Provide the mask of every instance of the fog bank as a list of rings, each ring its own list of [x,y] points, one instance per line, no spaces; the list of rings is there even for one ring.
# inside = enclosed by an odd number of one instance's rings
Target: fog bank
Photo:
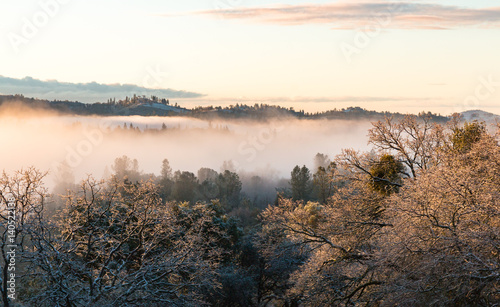
[[[169,159],[172,169],[195,172],[202,167],[207,167],[219,171],[226,160],[231,162],[236,171],[257,174],[261,176],[288,177],[293,167],[298,164],[312,167],[315,154],[319,152],[333,157],[344,148],[367,149],[367,132],[371,125],[369,121],[287,120],[277,120],[271,123],[248,121],[207,121],[184,117],[93,117],[61,116],[53,113],[18,115],[3,110],[0,114],[0,137],[3,146],[0,154],[1,168],[9,172],[25,167],[32,166],[49,171],[53,177],[58,165],[66,163],[73,169],[77,179],[83,178],[89,173],[100,179],[104,174],[106,166],[110,170],[115,158],[125,155],[138,160],[140,169],[144,172],[159,175],[163,159]],[[49,177],[47,184],[51,183]]]

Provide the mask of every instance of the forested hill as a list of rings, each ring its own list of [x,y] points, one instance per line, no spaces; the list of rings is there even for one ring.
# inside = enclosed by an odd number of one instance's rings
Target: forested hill
[[[192,109],[183,108],[176,103],[171,104],[168,99],[161,99],[155,96],[150,97],[140,96],[128,97],[124,100],[109,99],[106,103],[94,103],[90,104],[72,101],[47,100],[34,98],[28,98],[21,95],[0,95],[0,105],[19,105],[31,108],[59,112],[64,114],[83,115],[120,116],[130,116],[134,115],[147,116],[183,116],[207,119],[244,119],[267,120],[279,118],[329,119],[338,119],[355,120],[362,119],[377,120],[386,116],[403,117],[402,113],[381,112],[371,111],[357,107],[350,107],[346,109],[336,109],[319,113],[309,113],[299,110],[272,105],[262,104],[256,104],[252,106],[240,104],[231,105],[226,107],[212,106],[196,107]],[[435,121],[447,121],[448,117],[430,113],[426,113]]]

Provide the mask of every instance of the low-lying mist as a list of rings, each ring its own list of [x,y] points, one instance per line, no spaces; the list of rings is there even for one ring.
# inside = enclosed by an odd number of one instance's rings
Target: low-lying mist
[[[250,178],[255,175],[277,182],[282,178],[289,178],[290,172],[295,165],[305,165],[312,169],[314,156],[318,153],[323,153],[333,157],[344,148],[367,149],[367,132],[371,125],[369,121],[313,120],[285,119],[268,122],[245,120],[230,120],[208,121],[185,117],[143,117],[139,116],[117,117],[88,117],[63,115],[50,112],[29,112],[25,109],[12,106],[8,109],[0,108],[0,138],[2,142],[2,149],[0,153],[1,168],[8,172],[31,166],[50,172],[45,184],[51,188],[57,168],[62,164],[68,164],[74,172],[77,181],[91,174],[98,179],[110,171],[115,159],[124,155],[139,161],[139,169],[145,173],[159,175],[163,159],[168,159],[173,170],[189,171],[195,173],[203,166],[218,171],[225,168],[238,172],[242,178]]]

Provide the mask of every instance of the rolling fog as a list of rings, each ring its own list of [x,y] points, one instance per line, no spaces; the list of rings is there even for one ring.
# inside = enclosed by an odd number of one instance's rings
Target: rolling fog
[[[27,112],[23,110],[9,110],[1,109],[0,114],[0,138],[2,142],[0,153],[1,168],[9,172],[25,167],[33,166],[50,172],[45,184],[50,188],[53,184],[58,165],[66,163],[73,169],[76,179],[79,180],[90,174],[99,179],[112,170],[111,166],[116,158],[124,155],[139,161],[139,169],[146,173],[159,175],[163,159],[168,159],[173,170],[191,171],[195,173],[203,166],[219,171],[223,168],[235,170],[243,177],[257,175],[275,180],[282,177],[288,178],[293,167],[298,164],[313,168],[313,160],[316,153],[323,153],[333,157],[344,148],[367,149],[367,132],[371,125],[367,122],[312,120],[279,120],[272,123],[257,122],[248,120],[234,121],[207,121],[183,117],[86,117],[64,116],[53,113]],[[161,130],[164,123],[167,129]],[[122,129],[125,123],[128,129]],[[130,129],[130,123],[134,128]]]

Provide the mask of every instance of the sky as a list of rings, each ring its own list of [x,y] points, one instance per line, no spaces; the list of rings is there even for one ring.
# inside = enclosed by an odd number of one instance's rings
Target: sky
[[[120,99],[132,93],[163,96],[184,106],[270,103],[312,112],[356,106],[372,110],[411,113],[430,111],[445,115],[472,109],[480,109],[500,115],[500,1],[491,0],[457,1],[362,1],[188,0],[151,0],[147,1],[117,0],[7,0],[0,2],[0,93],[52,99],[66,99],[87,102],[105,101],[113,97]]]

